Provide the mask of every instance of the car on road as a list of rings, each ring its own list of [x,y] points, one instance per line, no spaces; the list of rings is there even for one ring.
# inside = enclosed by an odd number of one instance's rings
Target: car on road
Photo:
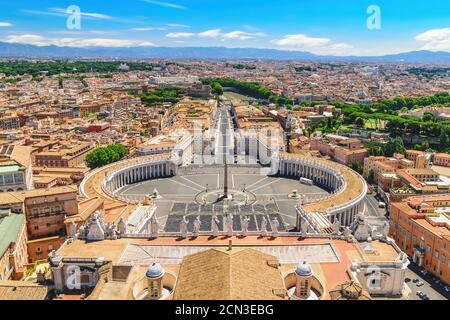
[[[421,287],[425,284],[424,283],[420,281],[416,283],[416,284],[417,287]]]

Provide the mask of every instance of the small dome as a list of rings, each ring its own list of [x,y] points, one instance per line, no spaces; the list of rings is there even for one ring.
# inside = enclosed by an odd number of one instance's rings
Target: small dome
[[[157,263],[153,263],[153,264],[149,266],[147,272],[146,271],[146,276],[149,278],[157,278],[161,277],[164,273],[164,270],[161,265]]]
[[[312,276],[312,271],[310,265],[305,261],[303,261],[299,263],[295,271],[295,273],[299,276],[305,277],[309,277]]]

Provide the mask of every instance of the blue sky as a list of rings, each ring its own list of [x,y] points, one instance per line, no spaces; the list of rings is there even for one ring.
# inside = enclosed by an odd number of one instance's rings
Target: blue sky
[[[450,1],[444,0],[411,1],[403,0],[294,0],[214,0],[125,0],[119,1],[107,0],[7,0],[0,0],[0,41],[19,43],[83,47],[95,46],[215,46],[269,48],[308,51],[320,54],[345,55],[374,55],[424,49],[450,51]],[[81,19],[80,29],[67,28],[67,8],[72,5],[79,6]],[[380,29],[368,29],[367,20],[373,16],[373,10],[368,15],[367,8],[375,4],[380,10]]]

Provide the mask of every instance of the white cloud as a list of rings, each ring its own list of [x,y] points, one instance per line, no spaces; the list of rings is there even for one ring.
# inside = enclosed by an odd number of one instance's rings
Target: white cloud
[[[173,3],[160,1],[152,0],[142,0],[140,1],[155,5],[165,7],[177,9],[181,10],[185,10],[186,8],[186,7]]]
[[[190,38],[196,35],[195,34],[195,33],[177,32],[171,32],[166,35],[166,37],[171,38]]]
[[[3,42],[11,43],[28,44],[38,46],[47,46],[52,45],[61,47],[65,46],[70,47],[125,47],[152,46],[155,44],[147,41],[130,40],[120,39],[113,39],[93,38],[89,39],[73,38],[49,38],[38,35],[28,34],[21,35],[9,36]]]
[[[0,27],[7,27],[14,26],[10,23],[6,22],[0,22]]]
[[[86,17],[88,17],[96,19],[114,19],[111,16],[99,13],[92,13],[84,12],[80,12],[80,15]],[[57,13],[64,14],[68,14],[67,11],[67,9],[57,8],[50,8],[47,10]]]
[[[261,33],[252,33],[241,31],[232,31],[234,32],[230,32],[223,35],[223,38],[229,40],[248,40],[253,39],[257,37],[265,36],[265,34]]]
[[[290,50],[305,50],[312,53],[322,55],[327,55],[344,56],[346,55],[357,54],[357,52],[353,46],[349,44],[343,43],[333,43],[331,39],[325,38],[321,38],[311,37],[304,34],[295,34],[291,35],[285,35],[283,38],[276,40],[271,41],[280,48]]]
[[[166,24],[166,26],[173,28],[191,28],[191,26],[183,24],[182,24],[168,23],[170,24]]]
[[[150,27],[146,28],[133,28],[130,30],[135,31],[162,31],[166,30],[166,28],[158,27]]]
[[[303,34],[294,34],[292,35],[287,35],[285,36],[281,39],[274,41],[275,44],[279,46],[296,47],[312,47],[323,46],[329,43],[330,43],[331,40],[326,38],[317,38],[309,37]]]
[[[197,34],[199,37],[206,38],[213,38],[221,36],[222,34],[220,29],[212,29],[210,30],[206,30],[208,31],[201,32]]]
[[[423,50],[438,51],[450,51],[450,28],[443,28],[439,29],[432,29],[422,33],[416,36],[414,40],[420,41],[425,43],[421,49]]]

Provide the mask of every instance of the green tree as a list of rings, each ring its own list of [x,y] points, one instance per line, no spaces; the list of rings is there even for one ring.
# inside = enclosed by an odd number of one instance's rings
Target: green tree
[[[86,164],[89,168],[93,169],[101,167],[106,165],[112,163],[119,161],[126,155],[127,149],[122,145],[109,145],[111,146],[97,148],[88,154],[86,158]]]
[[[213,84],[212,82],[211,89],[212,87],[212,92],[217,95],[223,95],[224,91],[224,90],[221,84],[216,82],[214,82]]]
[[[364,119],[360,117],[358,117],[359,118],[356,118],[354,123],[356,123],[354,124],[360,127],[363,127],[364,125]]]

